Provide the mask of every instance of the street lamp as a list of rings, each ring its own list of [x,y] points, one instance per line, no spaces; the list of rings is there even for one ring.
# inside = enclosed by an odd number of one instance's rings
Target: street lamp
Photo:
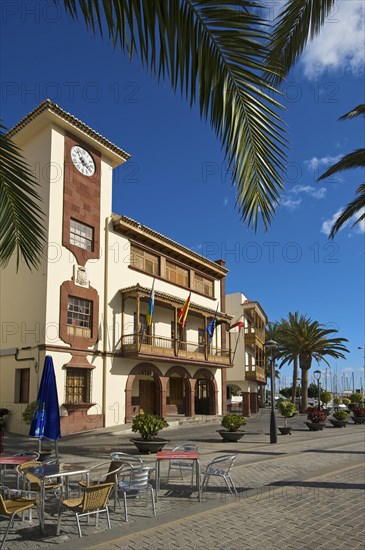
[[[365,347],[361,346],[358,346],[358,349],[364,351],[364,355],[363,370],[363,375],[361,387],[361,393],[365,394],[364,393],[365,385]],[[365,401],[365,398],[364,399]]]
[[[318,411],[320,411],[320,387],[321,371],[317,370],[313,372],[313,375],[316,380],[317,380],[318,386]]]
[[[268,340],[264,345],[267,350],[271,350],[271,395],[271,405],[270,428],[270,443],[277,443],[277,433],[275,413],[275,369],[274,350],[278,349],[278,343],[273,340]]]

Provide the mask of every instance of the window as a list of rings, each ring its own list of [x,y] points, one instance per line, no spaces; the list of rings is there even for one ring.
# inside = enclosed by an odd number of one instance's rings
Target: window
[[[202,276],[195,273],[194,276],[194,289],[198,292],[207,296],[213,297],[213,281],[210,280]]]
[[[151,274],[155,275],[159,275],[159,260],[158,256],[153,255],[146,251],[138,248],[131,244],[131,266]]]
[[[189,287],[189,271],[174,264],[166,260],[166,276],[167,280],[171,282],[185,287]]]
[[[29,394],[30,372],[30,368],[25,368],[23,369],[16,369],[15,374],[15,403],[29,403]]]
[[[71,218],[70,223],[70,244],[74,245],[89,251],[93,251],[93,228],[75,220]]]
[[[204,353],[205,349],[206,339],[205,332],[207,332],[203,329],[199,328],[198,331],[198,347],[197,351],[200,353]]]
[[[90,403],[90,390],[91,370],[84,368],[67,368],[66,373],[65,404],[73,404]]]
[[[144,314],[140,314],[139,319],[139,323],[137,326],[137,315],[135,311],[134,316],[134,334],[136,335],[138,331],[141,339],[143,343],[150,343],[151,338],[150,340],[148,337],[150,333],[150,326],[147,326],[147,316]],[[136,338],[134,338],[135,340],[136,342]]]
[[[92,302],[90,301],[71,296],[69,296],[68,299],[67,322],[67,334],[72,335],[91,338],[92,336],[91,332],[92,320]]]

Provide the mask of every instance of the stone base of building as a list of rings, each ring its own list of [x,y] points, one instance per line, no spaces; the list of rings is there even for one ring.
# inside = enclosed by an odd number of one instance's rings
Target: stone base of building
[[[79,410],[70,412],[68,416],[62,416],[60,420],[61,420],[61,434],[64,435],[102,428],[104,425],[104,417],[102,414],[92,415],[88,415],[86,410]]]

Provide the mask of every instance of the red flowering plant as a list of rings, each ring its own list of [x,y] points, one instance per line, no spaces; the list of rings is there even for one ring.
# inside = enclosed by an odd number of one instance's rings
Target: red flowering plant
[[[314,407],[308,407],[306,411],[307,413],[307,418],[310,422],[315,423],[326,422],[327,420],[327,415],[323,409],[318,410],[318,408]]]
[[[361,417],[365,417],[365,407],[359,406],[355,407],[354,407],[352,411],[353,412],[353,416],[360,418]]]

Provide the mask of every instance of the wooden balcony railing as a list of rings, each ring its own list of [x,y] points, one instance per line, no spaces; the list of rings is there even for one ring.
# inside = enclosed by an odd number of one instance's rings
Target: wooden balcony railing
[[[215,347],[209,344],[202,344],[160,336],[134,333],[122,336],[121,341],[121,353],[124,355],[135,356],[148,355],[160,358],[172,358],[175,360],[189,360],[215,364],[230,365],[232,358],[231,350]]]
[[[247,380],[256,382],[261,383],[266,383],[266,381],[265,368],[258,365],[254,366],[250,365],[246,365],[245,375],[245,379]]]
[[[263,344],[264,344],[265,340],[265,330],[257,328],[256,328],[252,326],[248,327],[245,327],[245,342],[248,344],[255,344],[258,342],[257,341]]]

